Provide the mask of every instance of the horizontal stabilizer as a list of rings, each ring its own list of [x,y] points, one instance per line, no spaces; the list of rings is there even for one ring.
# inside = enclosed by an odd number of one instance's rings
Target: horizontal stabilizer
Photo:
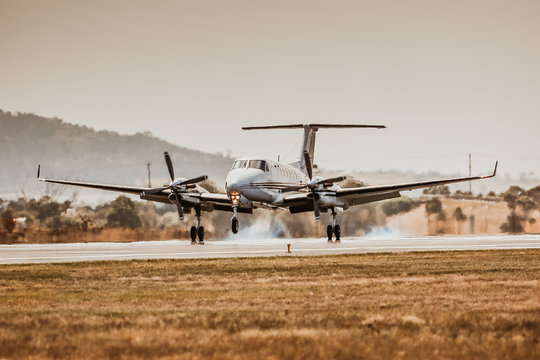
[[[373,128],[382,129],[387,127],[383,125],[376,125],[354,124],[328,124],[314,123],[312,124],[298,124],[280,125],[258,126],[254,126],[242,127],[243,130],[257,130],[280,129],[293,129],[309,127],[314,129],[325,128]]]

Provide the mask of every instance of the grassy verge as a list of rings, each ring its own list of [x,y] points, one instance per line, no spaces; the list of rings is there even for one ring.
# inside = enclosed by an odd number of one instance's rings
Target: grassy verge
[[[540,358],[540,250],[506,250],[500,251],[446,252],[348,255],[344,256],[105,262],[62,264],[0,265],[0,358],[244,358],[401,358],[406,359],[429,358]]]

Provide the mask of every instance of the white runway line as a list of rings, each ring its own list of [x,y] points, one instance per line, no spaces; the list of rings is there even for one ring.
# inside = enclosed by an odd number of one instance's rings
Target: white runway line
[[[123,243],[82,243],[60,244],[30,244],[0,245],[0,264],[52,262],[68,262],[106,260],[152,259],[174,259],[263,256],[289,256],[384,252],[455,250],[512,249],[540,248],[540,235],[525,235],[511,236],[466,236],[404,237],[388,238],[374,237],[346,238],[337,244],[327,244],[325,239],[258,239],[252,242],[245,240],[232,240],[210,241],[205,245],[191,245],[189,241],[176,240]],[[287,254],[286,243],[291,243],[291,253]]]

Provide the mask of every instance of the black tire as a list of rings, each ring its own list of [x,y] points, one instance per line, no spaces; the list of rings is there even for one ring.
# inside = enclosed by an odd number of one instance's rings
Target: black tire
[[[192,244],[195,244],[196,242],[197,234],[197,230],[195,226],[192,226],[190,230],[190,235]]]
[[[233,218],[231,222],[231,229],[233,233],[233,234],[237,234],[239,230],[239,223],[237,218]]]
[[[199,244],[204,244],[204,227],[200,226],[197,231],[199,240]]]
[[[333,233],[333,229],[332,225],[328,225],[327,228],[327,233],[328,241],[331,242],[332,240]]]
[[[340,225],[336,225],[334,228],[334,234],[336,238],[336,241],[340,241],[341,234],[341,230]]]

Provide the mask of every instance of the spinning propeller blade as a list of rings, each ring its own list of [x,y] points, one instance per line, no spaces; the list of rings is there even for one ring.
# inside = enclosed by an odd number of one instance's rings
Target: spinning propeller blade
[[[177,185],[177,186],[194,184],[205,180],[209,177],[207,175],[204,175],[190,179],[185,180],[175,185]]]
[[[320,219],[320,211],[318,203],[318,200],[316,196],[313,196],[313,204],[316,221]]]
[[[324,179],[315,183],[314,185],[331,185],[335,183],[346,179],[346,176],[341,176],[337,177],[325,179]]]
[[[311,160],[309,156],[309,154],[307,151],[303,153],[304,157],[305,164],[307,173],[310,180],[312,179],[312,165]]]
[[[164,152],[165,161],[168,169],[171,180],[172,181],[174,181],[174,171],[170,156],[168,152]]]

